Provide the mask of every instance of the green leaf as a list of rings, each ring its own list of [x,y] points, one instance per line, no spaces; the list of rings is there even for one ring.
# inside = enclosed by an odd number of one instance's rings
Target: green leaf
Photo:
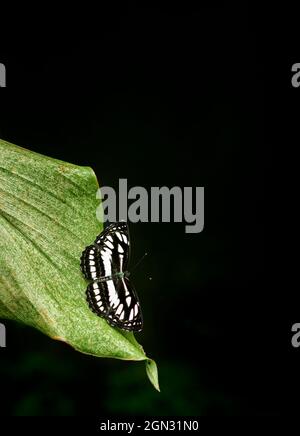
[[[129,360],[145,360],[148,377],[154,386],[158,389],[158,381],[156,365],[149,360],[131,332],[127,333],[112,327],[103,319],[98,317],[90,311],[85,299],[87,283],[80,270],[80,258],[82,250],[93,241],[103,228],[96,218],[96,210],[99,205],[96,195],[98,184],[94,173],[91,168],[77,166],[41,155],[0,140],[0,317],[12,319],[36,328],[52,338],[66,342],[78,351],[100,357],[108,357]]]
[[[146,371],[150,381],[157,390],[160,391],[158,379],[158,373],[157,366],[154,360],[150,359],[149,358],[146,362]]]

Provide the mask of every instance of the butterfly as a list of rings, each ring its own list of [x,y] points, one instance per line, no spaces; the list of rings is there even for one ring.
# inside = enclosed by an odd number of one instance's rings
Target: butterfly
[[[143,326],[142,314],[139,301],[136,292],[129,279],[130,274],[127,270],[130,252],[130,242],[128,226],[126,222],[112,223],[101,233],[97,237],[93,244],[85,248],[81,257],[81,269],[85,277],[92,281],[88,286],[86,292],[87,301],[91,310],[101,317],[105,318],[110,325],[129,331],[141,331]]]

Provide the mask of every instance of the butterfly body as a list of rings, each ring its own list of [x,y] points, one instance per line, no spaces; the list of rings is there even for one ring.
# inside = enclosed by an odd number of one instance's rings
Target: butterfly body
[[[127,270],[129,260],[130,248],[130,243],[128,225],[124,222],[109,225],[96,239],[95,242],[84,250],[81,257],[81,269],[86,278],[93,281],[88,286],[86,291],[87,301],[91,310],[108,321],[113,326],[130,331],[140,331],[143,325],[140,304],[136,293],[129,279],[130,274]]]
[[[102,281],[113,280],[114,278],[118,278],[129,277],[130,273],[127,271],[123,272],[121,272],[115,273],[110,276],[98,277],[100,278],[96,280],[98,281]]]

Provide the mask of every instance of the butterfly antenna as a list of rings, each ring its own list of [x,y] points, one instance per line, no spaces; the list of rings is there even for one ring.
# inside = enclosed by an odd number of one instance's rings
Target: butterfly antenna
[[[135,270],[137,267],[144,259],[148,254],[146,251],[145,253],[134,266],[131,270],[131,272]]]

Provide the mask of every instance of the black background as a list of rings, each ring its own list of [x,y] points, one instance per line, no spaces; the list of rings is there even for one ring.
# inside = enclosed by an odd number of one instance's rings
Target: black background
[[[244,6],[218,6],[167,10],[129,6],[113,12],[100,12],[96,19],[75,26],[71,21],[62,34],[57,35],[55,22],[42,34],[43,22],[37,22],[37,31],[14,38],[8,35],[1,46],[0,59],[7,68],[7,88],[0,88],[1,110],[0,135],[3,139],[55,158],[93,167],[101,185],[117,187],[119,178],[128,178],[128,186],[205,186],[205,228],[201,234],[185,234],[183,223],[131,224],[132,264],[146,251],[150,254],[136,272],[134,281],[143,306],[145,327],[138,339],[159,364],[162,394],[155,393],[145,379],[143,364],[89,358],[28,328],[5,322],[8,333],[8,347],[0,352],[2,411],[4,415],[88,415],[113,414],[228,415],[279,415],[283,411],[285,378],[285,355],[290,350],[289,325],[298,320],[285,320],[282,293],[276,291],[278,285],[276,243],[279,216],[270,211],[270,205],[275,195],[272,177],[273,143],[268,129],[275,120],[271,115],[275,95],[270,92],[274,68],[270,61],[272,44],[266,21]]]

